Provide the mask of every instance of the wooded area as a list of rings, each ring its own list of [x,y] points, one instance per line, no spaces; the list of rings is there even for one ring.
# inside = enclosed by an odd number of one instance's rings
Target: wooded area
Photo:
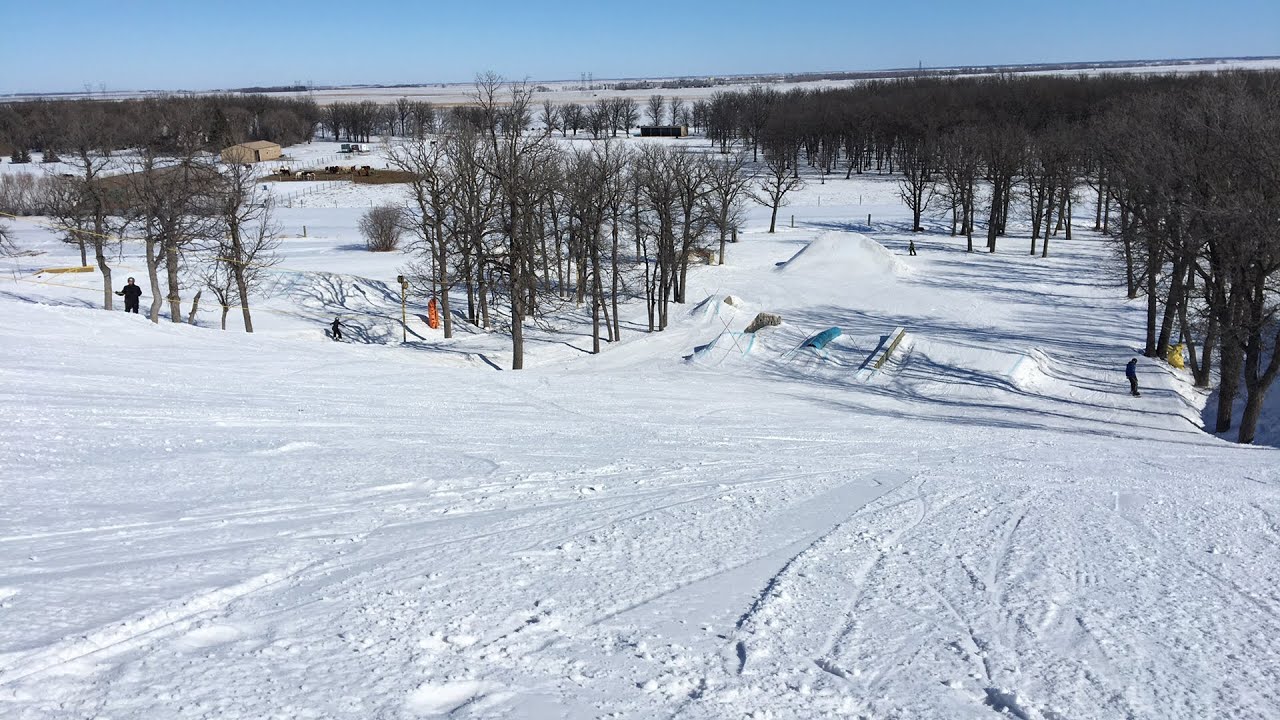
[[[975,232],[984,235],[991,253],[1016,219],[1029,224],[1030,253],[1048,256],[1051,236],[1070,236],[1077,203],[1092,202],[1093,229],[1109,235],[1116,246],[1116,268],[1130,298],[1146,297],[1145,355],[1163,360],[1174,342],[1185,344],[1197,387],[1209,387],[1216,360],[1220,378],[1216,432],[1232,429],[1234,400],[1240,388],[1247,394],[1238,440],[1251,443],[1265,395],[1280,370],[1280,329],[1277,325],[1277,274],[1280,269],[1280,72],[1188,76],[1012,77],[952,81],[932,79],[869,83],[848,89],[778,93],[765,88],[716,95],[705,110],[707,137],[723,151],[746,146],[754,157],[783,158],[795,177],[872,172],[898,175],[903,202],[912,210],[917,231],[926,212],[939,213],[953,235],[964,235],[971,252]]]
[[[267,139],[285,144],[310,138],[318,125],[334,138],[361,142],[389,136],[388,162],[411,181],[403,219],[417,255],[409,276],[419,292],[440,297],[446,338],[453,334],[450,290],[462,290],[466,320],[482,328],[502,324],[512,333],[512,367],[523,366],[523,325],[561,302],[591,303],[594,351],[622,334],[617,305],[625,297],[644,298],[650,332],[667,327],[670,303],[685,303],[689,262],[724,255],[749,199],[772,209],[771,233],[789,192],[802,184],[872,172],[894,176],[918,232],[929,222],[975,249],[974,235],[988,252],[1006,247],[1011,229],[1026,227],[1031,255],[1048,256],[1052,237],[1069,237],[1083,213],[1114,244],[1116,276],[1130,298],[1146,297],[1145,354],[1164,359],[1175,342],[1185,345],[1197,386],[1208,388],[1216,371],[1222,379],[1215,430],[1231,430],[1236,392],[1247,395],[1237,439],[1251,443],[1265,395],[1280,369],[1276,284],[1280,263],[1280,72],[1184,76],[1012,77],[876,81],[841,89],[779,92],[760,86],[691,103],[650,95],[643,111],[649,121],[692,125],[712,147],[613,142],[641,120],[641,104],[626,98],[602,99],[592,105],[534,103],[534,89],[487,74],[477,79],[474,103],[441,111],[420,102],[315,104],[253,96],[176,97],[119,102],[30,102],[0,106],[0,137],[22,154],[35,149],[75,166],[72,176],[2,180],[0,209],[55,217],[87,262],[90,248],[104,279],[104,307],[112,307],[107,245],[122,234],[145,242],[157,320],[163,295],[176,322],[184,283],[211,289],[223,306],[240,306],[251,329],[248,304],[256,273],[272,263],[271,205],[243,169],[214,170],[201,153],[236,140]],[[117,180],[103,175],[109,151],[129,148],[133,172]],[[601,141],[571,146],[558,140],[581,132]],[[197,282],[182,280],[187,265],[204,267]]]

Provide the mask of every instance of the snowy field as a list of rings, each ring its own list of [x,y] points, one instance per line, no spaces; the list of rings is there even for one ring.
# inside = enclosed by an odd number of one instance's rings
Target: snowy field
[[[970,253],[940,230],[916,237],[919,256],[907,256],[909,217],[890,178],[810,183],[767,235],[768,212],[757,207],[725,266],[692,269],[689,304],[674,307],[669,332],[645,335],[638,303],[623,310],[623,341],[590,356],[589,322],[570,304],[528,335],[527,371],[509,372],[508,337],[464,328],[451,341],[425,326],[425,300],[413,298],[403,327],[395,278],[408,256],[366,253],[354,225],[364,208],[397,198],[396,186],[280,183],[283,259],[254,315],[258,333],[221,332],[209,307],[196,328],[92,309],[102,296],[98,276],[38,274],[79,258],[34,221],[13,222],[17,244],[40,254],[5,260],[0,285],[0,666],[0,717],[7,718],[872,718],[1171,719],[1280,718],[1280,450],[1237,446],[1204,432],[1190,378],[1145,358],[1139,364],[1143,398],[1129,397],[1122,368],[1141,343],[1143,301],[1124,301],[1106,241],[1087,231],[1053,241],[1051,258],[1028,257],[1023,233],[1001,240],[1000,254]],[[896,326],[908,331],[898,353],[879,373],[858,372]],[[762,309],[785,318],[750,344],[736,334]],[[796,346],[831,325],[844,331],[822,357]],[[146,275],[136,247],[126,245],[115,263],[117,278]],[[331,145],[287,149],[297,165],[329,156]],[[321,331],[339,313],[354,342],[331,343]]]
[[[751,85],[760,83],[733,76],[715,78],[722,84],[707,87],[618,90],[610,87],[622,82],[633,83],[647,81],[657,85],[680,78],[594,78],[590,89],[584,89],[584,80],[530,80],[530,85],[541,88],[534,97],[536,101],[548,100],[557,105],[570,103],[589,104],[601,98],[630,97],[642,103],[652,94],[662,94],[666,99],[680,98],[689,102],[707,99],[720,92],[744,90]],[[395,103],[400,97],[445,106],[474,103],[475,90],[473,82],[425,84],[399,87],[359,86],[334,87],[305,92],[272,92],[271,96],[309,98],[321,105],[343,102],[373,101],[382,104]],[[1263,70],[1280,68],[1280,57],[1256,58],[1210,59],[1183,63],[1153,64],[1159,61],[1135,61],[1132,65],[1093,69],[1020,70],[1018,74],[1037,75],[1163,74],[1182,74],[1236,70]],[[796,89],[811,91],[849,87],[864,83],[862,79],[764,82],[779,93]],[[52,99],[126,99],[154,95],[158,91],[114,90],[113,91],[52,93],[42,96]],[[969,68],[960,68],[959,76],[980,77],[988,74]],[[855,70],[849,72],[877,72],[869,69]],[[1019,66],[1000,66],[1017,71]],[[220,92],[215,89],[195,92]]]

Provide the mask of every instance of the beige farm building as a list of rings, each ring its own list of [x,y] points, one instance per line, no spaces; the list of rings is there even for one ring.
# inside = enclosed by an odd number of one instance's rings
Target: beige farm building
[[[281,148],[278,144],[267,141],[254,141],[231,146],[221,151],[221,157],[224,162],[246,164],[277,159],[281,157]]]

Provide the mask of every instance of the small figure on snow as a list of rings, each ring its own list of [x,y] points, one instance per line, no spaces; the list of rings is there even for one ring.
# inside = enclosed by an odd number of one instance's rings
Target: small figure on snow
[[[121,291],[117,291],[116,294],[125,298],[125,312],[139,313],[140,299],[142,292],[141,288],[135,284],[135,280],[132,276],[127,279],[127,284]]]
[[[334,341],[341,341],[343,338],[341,328],[340,316],[335,318],[331,325],[331,336]]]
[[[909,248],[908,248],[910,256],[916,256],[917,254],[916,247],[914,243],[914,239],[910,239],[909,242]]]
[[[1131,387],[1131,394],[1135,397],[1140,397],[1140,393],[1138,389],[1136,365],[1137,366],[1138,360],[1136,357],[1127,362],[1125,373]]]

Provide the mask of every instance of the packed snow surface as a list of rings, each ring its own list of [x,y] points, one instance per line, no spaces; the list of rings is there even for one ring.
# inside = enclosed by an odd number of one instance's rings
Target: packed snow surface
[[[406,256],[365,254],[353,229],[358,212],[395,190],[332,185],[286,204],[284,258],[255,319],[258,333],[221,332],[209,307],[197,328],[98,310],[98,277],[35,275],[39,267],[75,262],[39,225],[14,223],[19,244],[45,253],[12,261],[0,288],[0,718],[828,718],[1272,718],[1280,716],[1280,460],[1275,448],[1236,446],[1200,428],[1201,396],[1163,363],[1139,362],[1143,398],[1130,398],[1122,372],[1140,334],[1143,309],[1115,287],[1107,241],[1081,229],[1044,259],[1025,255],[1024,239],[1005,238],[999,254],[963,253],[963,238],[917,234],[918,257],[906,255],[908,218],[888,180],[869,178],[810,185],[784,213],[798,219],[772,236],[759,209],[724,266],[696,267],[667,333],[645,334],[643,307],[627,306],[621,342],[592,357],[581,311],[566,303],[549,324],[530,326],[529,370],[509,373],[505,335],[464,328],[450,341],[423,324],[424,300],[412,299],[405,329],[393,278]],[[857,373],[897,326],[907,338],[880,372]],[[750,341],[739,332],[762,310],[785,318]],[[326,341],[321,329],[338,313],[351,325],[348,344]],[[843,330],[822,354],[798,346],[828,326]],[[136,249],[125,248],[116,276],[143,275]]]

